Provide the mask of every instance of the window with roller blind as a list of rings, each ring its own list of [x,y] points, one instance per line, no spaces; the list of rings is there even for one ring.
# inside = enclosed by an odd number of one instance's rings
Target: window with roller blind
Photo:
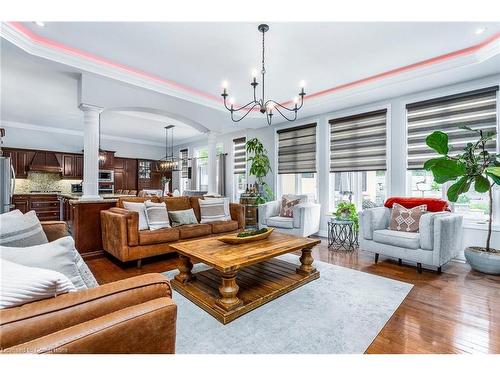
[[[306,125],[278,130],[277,132],[278,140],[278,175],[280,190],[280,194],[303,194],[307,195],[309,201],[316,201],[317,197],[316,158],[316,123]]]
[[[387,140],[387,109],[382,109],[333,119],[329,120],[330,128],[330,209],[334,210],[338,203],[351,200],[359,209],[373,207],[382,205],[386,198]]]
[[[233,182],[233,197],[234,201],[238,201],[241,194],[245,192],[247,182],[246,169],[246,137],[241,137],[239,138],[233,139],[233,175],[234,173]]]
[[[425,140],[428,135],[435,131],[441,131],[448,134],[451,150],[450,155],[461,153],[467,143],[476,141],[475,133],[459,128],[462,124],[474,129],[480,129],[497,132],[497,104],[498,86],[496,86],[408,104],[406,107],[407,111],[407,140],[408,152],[407,157],[408,173],[408,192],[413,196],[446,197],[446,191],[450,184],[442,185],[435,183],[431,172],[423,170],[423,165],[426,160],[438,156],[435,152],[427,146]],[[484,220],[489,209],[487,194],[476,193],[473,188],[467,193],[462,195],[454,206],[455,211],[463,213],[466,218]],[[487,144],[488,151],[496,153],[497,143],[496,137]]]

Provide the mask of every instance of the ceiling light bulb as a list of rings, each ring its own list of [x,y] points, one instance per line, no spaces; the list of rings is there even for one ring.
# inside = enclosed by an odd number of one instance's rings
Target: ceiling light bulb
[[[486,31],[486,27],[478,27],[480,28],[476,29],[475,34],[478,35],[479,35],[485,32]]]
[[[45,25],[45,23],[41,21],[34,21],[35,24],[40,27],[44,27]]]
[[[257,69],[252,69],[252,77],[255,78],[257,77]]]
[[[303,80],[301,80],[299,86],[300,88],[304,88],[306,84],[307,83]]]
[[[235,99],[234,98],[230,98],[229,101],[231,105],[234,105],[235,101]]]
[[[222,88],[227,89],[228,87],[228,81],[226,80],[225,79],[222,83]]]
[[[298,103],[298,99],[299,98],[295,97],[294,96],[293,101],[296,105]]]

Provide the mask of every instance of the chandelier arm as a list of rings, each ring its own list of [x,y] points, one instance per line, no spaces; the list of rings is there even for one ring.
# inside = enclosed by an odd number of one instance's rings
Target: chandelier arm
[[[247,110],[247,111],[241,118],[237,119],[234,118],[234,111],[231,112],[231,118],[233,122],[238,122],[244,119],[253,109],[254,108],[259,104],[257,103],[255,103],[251,108]]]
[[[269,103],[273,103],[275,108],[281,107],[281,108],[291,112],[295,112],[295,108],[289,108],[271,99],[266,102],[266,108],[268,104]],[[297,109],[298,111],[298,108]]]
[[[298,112],[294,111],[294,116],[293,118],[289,118],[282,112],[281,111],[278,106],[273,109],[276,109],[281,115],[283,117],[288,121],[291,122],[295,121],[297,117],[297,113]]]
[[[257,104],[258,106],[258,102],[254,101],[250,101],[249,103],[245,104],[245,105],[238,108],[233,108],[229,110],[233,112],[238,112],[245,109],[247,107],[253,104],[252,108],[250,108],[250,112]]]

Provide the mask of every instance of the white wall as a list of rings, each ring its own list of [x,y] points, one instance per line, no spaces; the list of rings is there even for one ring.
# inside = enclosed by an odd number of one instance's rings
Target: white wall
[[[4,139],[4,147],[50,150],[55,151],[80,153],[83,149],[83,132],[32,125],[31,128],[22,128],[15,124],[3,121],[0,125],[6,129],[6,136]],[[164,156],[164,148],[145,144],[124,142],[102,137],[101,142],[102,148],[111,151],[116,151],[115,155],[119,157],[141,158],[148,159],[158,159]],[[83,121],[83,111],[82,113],[82,123]]]

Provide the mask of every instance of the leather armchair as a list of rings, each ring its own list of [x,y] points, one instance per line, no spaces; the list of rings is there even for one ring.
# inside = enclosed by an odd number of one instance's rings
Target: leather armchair
[[[175,353],[176,321],[177,308],[172,298],[172,291],[168,279],[160,274],[146,274],[93,288],[61,295],[54,298],[39,301],[12,308],[0,310],[0,350],[4,353],[170,353]],[[49,239],[67,234],[67,227],[65,222],[42,223]]]

